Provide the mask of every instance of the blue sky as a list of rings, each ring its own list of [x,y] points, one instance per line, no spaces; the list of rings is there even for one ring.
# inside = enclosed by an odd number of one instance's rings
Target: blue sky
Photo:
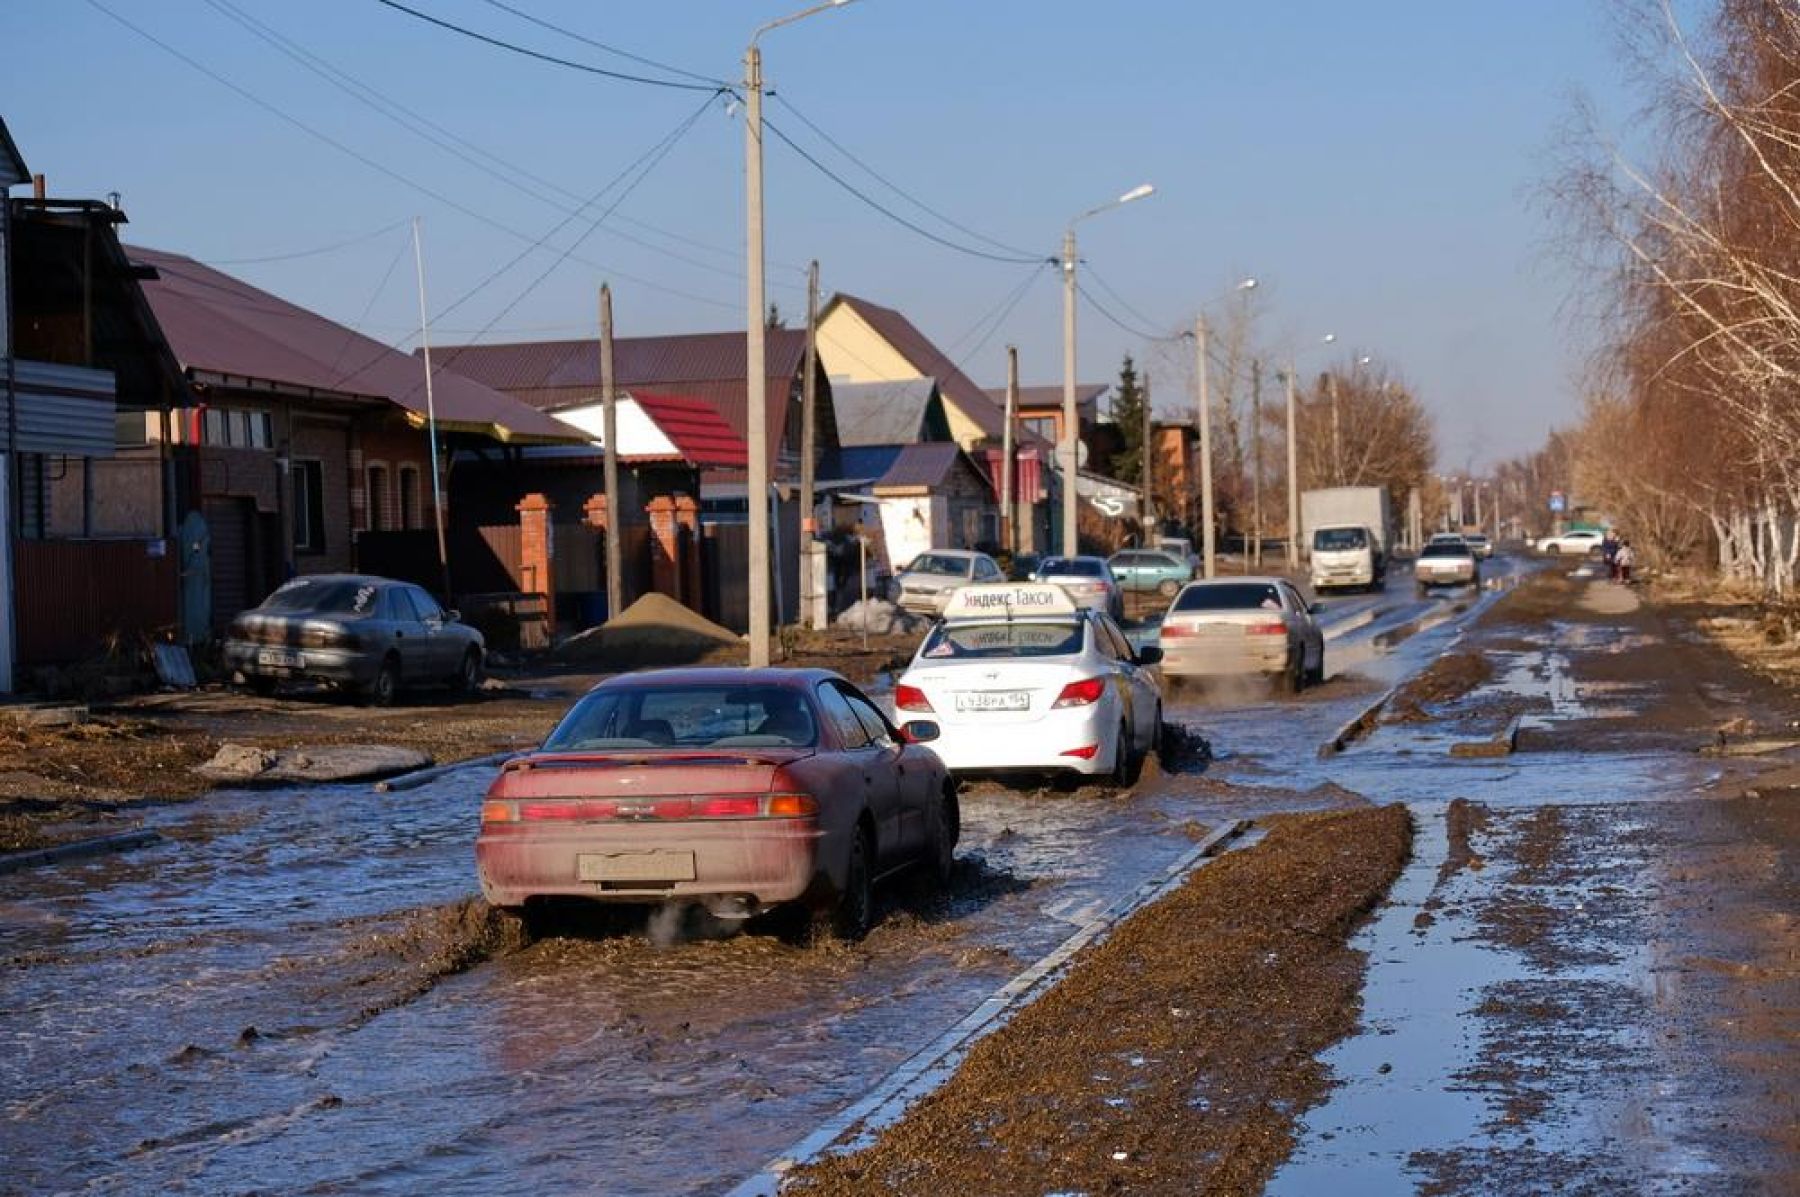
[[[1085,5],[1058,0],[861,0],[765,37],[770,120],[861,190],[955,243],[992,248],[920,211],[817,138],[798,112],[912,196],[986,238],[1049,258],[1071,216],[1146,180],[1159,194],[1079,226],[1096,296],[1131,332],[1084,305],[1079,340],[1083,378],[1112,378],[1125,351],[1165,368],[1170,360],[1137,334],[1170,332],[1248,273],[1260,278],[1258,338],[1269,352],[1323,368],[1322,332],[1393,366],[1439,417],[1440,464],[1451,469],[1525,452],[1574,414],[1583,345],[1563,309],[1569,282],[1547,245],[1555,229],[1538,196],[1577,92],[1614,118],[1626,106],[1603,8],[1583,0],[1219,3],[1148,0]],[[527,60],[434,28],[370,0],[99,0],[109,8],[249,94],[362,156],[331,147],[79,0],[16,0],[0,6],[0,109],[30,166],[64,197],[122,193],[131,240],[196,257],[385,339],[400,340],[418,317],[405,221],[422,216],[433,312],[468,294],[433,339],[579,337],[591,322],[598,283],[611,280],[622,335],[742,328],[742,120],[702,92],[636,86]],[[767,160],[771,299],[798,316],[806,259],[820,259],[825,284],[901,309],[984,383],[1003,379],[1005,343],[1018,344],[1027,382],[1060,380],[1060,292],[1049,268],[985,260],[923,239],[843,191],[770,136]],[[513,7],[611,45],[698,73],[737,80],[750,31],[803,5],[756,0],[662,0],[656,3],[507,0]],[[361,105],[232,20],[231,8],[520,171],[494,167],[537,196],[483,173]],[[698,111],[698,119],[569,261],[540,250],[478,287],[533,241],[566,217],[574,196],[587,197]],[[411,6],[510,41],[610,69],[672,77],[543,30],[483,0],[406,0]],[[572,221],[547,242],[560,251],[587,227]],[[1155,393],[1173,406],[1174,378]],[[284,257],[351,241],[336,252]]]

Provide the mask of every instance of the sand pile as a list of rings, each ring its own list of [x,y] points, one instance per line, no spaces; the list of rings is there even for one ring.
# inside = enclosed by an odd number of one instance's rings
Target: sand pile
[[[573,636],[559,647],[557,656],[570,661],[616,668],[693,663],[743,643],[740,636],[658,592],[644,595],[606,623]]]

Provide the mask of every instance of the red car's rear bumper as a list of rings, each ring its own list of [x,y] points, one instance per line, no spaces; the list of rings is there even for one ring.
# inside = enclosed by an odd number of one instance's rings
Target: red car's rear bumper
[[[748,904],[747,913],[797,899],[819,882],[828,881],[819,853],[822,833],[812,818],[592,823],[564,826],[537,824],[485,824],[476,841],[477,870],[484,897],[495,906],[516,907],[533,897],[576,896],[625,904],[679,900],[734,899]]]

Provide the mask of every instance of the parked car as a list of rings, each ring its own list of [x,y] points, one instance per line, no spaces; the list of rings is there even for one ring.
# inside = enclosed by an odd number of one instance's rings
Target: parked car
[[[1464,533],[1457,532],[1440,532],[1432,535],[1427,542],[1428,545],[1435,544],[1464,545],[1469,543]]]
[[[1432,542],[1424,546],[1414,564],[1415,581],[1418,593],[1422,596],[1435,586],[1467,585],[1478,584],[1480,580],[1480,566],[1473,549],[1459,537],[1455,542]]]
[[[933,615],[939,614],[951,594],[960,586],[1003,581],[1004,575],[995,561],[987,554],[966,550],[931,550],[916,557],[890,583],[890,600],[907,610]]]
[[[1494,546],[1488,535],[1481,533],[1466,533],[1462,539],[1471,547],[1478,559],[1490,559],[1494,554]]]
[[[1316,611],[1287,580],[1275,577],[1249,577],[1192,582],[1172,601],[1161,627],[1162,667],[1165,677],[1185,679],[1261,674],[1272,676],[1292,693],[1324,679],[1323,634],[1314,616]]]
[[[1118,620],[1123,618],[1123,604],[1121,588],[1105,559],[1095,556],[1045,556],[1031,580],[1060,585],[1068,592],[1078,606],[1103,612]]]
[[[938,756],[920,744],[937,738],[937,725],[921,719],[898,730],[860,690],[829,670],[688,668],[626,674],[606,680],[578,701],[539,749],[505,764],[484,798],[475,852],[483,896],[498,907],[530,914],[528,904],[560,896],[619,904],[703,904],[715,917],[740,920],[796,903],[844,938],[859,938],[872,923],[874,884],[906,867],[923,865],[940,881],[948,879],[961,823],[954,785]]]
[[[1196,551],[1192,540],[1186,537],[1165,535],[1157,537],[1150,547],[1152,551],[1162,552],[1178,558],[1188,563],[1193,574],[1197,574],[1201,568],[1200,556]]]
[[[1107,777],[1120,786],[1134,783],[1144,759],[1159,745],[1162,716],[1159,648],[1133,649],[1110,616],[1080,607],[1062,586],[1041,583],[970,587],[959,592],[898,680],[893,701],[901,718],[920,715],[937,721],[941,733],[931,746],[952,772],[1061,772]]]
[[[1584,529],[1565,532],[1539,539],[1534,546],[1537,552],[1548,555],[1584,555],[1599,551],[1604,536],[1600,531]]]
[[[332,574],[299,577],[282,585],[258,606],[237,616],[228,628],[223,647],[224,663],[257,693],[268,694],[285,681],[318,681],[334,684],[377,705],[391,705],[401,688],[418,684],[446,684],[461,691],[475,690],[481,680],[486,655],[483,637],[419,586],[382,577]]]
[[[1170,553],[1148,550],[1124,550],[1107,559],[1107,564],[1122,590],[1143,593],[1154,592],[1171,599],[1194,575],[1193,565],[1187,560]]]
[[[1041,555],[1033,553],[1021,553],[1012,557],[1006,573],[1007,580],[1017,582],[1030,580],[1042,559]]]

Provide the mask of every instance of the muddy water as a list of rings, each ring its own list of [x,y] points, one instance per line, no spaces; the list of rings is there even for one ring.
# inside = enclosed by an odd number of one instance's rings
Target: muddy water
[[[551,938],[522,948],[494,939],[472,897],[471,835],[484,772],[457,773],[419,790],[380,796],[359,788],[221,795],[160,817],[165,844],[135,855],[0,878],[0,1190],[399,1192],[702,1192],[727,1187],[851,1100],[1082,922],[1189,849],[1197,828],[1237,814],[1352,801],[1365,776],[1356,753],[1326,768],[1315,747],[1384,684],[1428,661],[1476,606],[1451,599],[1414,600],[1397,589],[1384,596],[1328,602],[1332,673],[1354,659],[1359,677],[1340,677],[1298,702],[1265,695],[1227,709],[1198,700],[1169,708],[1218,747],[1218,762],[1146,781],[1135,795],[1032,793],[983,784],[965,795],[963,866],[948,904],[888,897],[887,917],[865,944],[801,950],[761,932],[658,948],[643,935]]]

